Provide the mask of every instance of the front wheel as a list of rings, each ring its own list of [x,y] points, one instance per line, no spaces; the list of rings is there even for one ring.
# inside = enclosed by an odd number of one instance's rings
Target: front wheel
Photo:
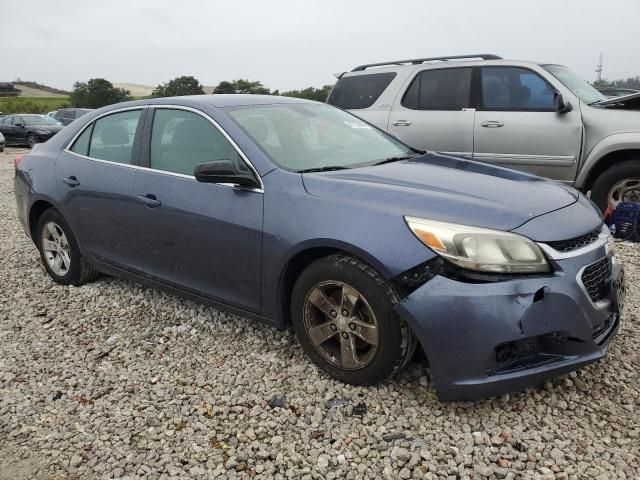
[[[41,216],[36,227],[36,236],[35,240],[40,253],[43,264],[48,273],[55,282],[64,285],[81,285],[96,278],[98,274],[82,256],[75,238],[70,228],[62,216],[54,208],[46,210]]]
[[[373,269],[359,260],[345,255],[336,254],[316,261],[302,273],[294,286],[291,305],[293,326],[300,343],[308,356],[323,370],[336,379],[355,385],[373,385],[398,372],[408,361],[416,349],[415,336],[408,326],[394,311],[393,306],[398,300],[391,288]]]
[[[640,203],[640,160],[630,160],[617,164],[604,171],[596,180],[591,191],[591,198],[600,208],[603,213],[610,205],[613,209],[620,203],[625,202]]]

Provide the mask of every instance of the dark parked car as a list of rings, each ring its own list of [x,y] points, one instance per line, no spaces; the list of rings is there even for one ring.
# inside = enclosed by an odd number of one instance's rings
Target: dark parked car
[[[91,113],[30,154],[16,160],[15,193],[19,219],[39,250],[47,272],[57,283],[80,285],[103,273],[129,278],[283,328],[291,322],[305,351],[314,362],[336,379],[359,385],[372,385],[400,371],[420,344],[426,355],[440,399],[470,398],[498,394],[531,385],[603,358],[618,327],[624,290],[623,269],[614,256],[611,236],[591,201],[572,188],[524,173],[459,158],[416,151],[354,116],[326,104],[274,96],[216,95],[144,100],[113,105]]]
[[[68,125],[78,118],[80,118],[92,110],[93,109],[73,108],[64,108],[60,109],[53,113],[53,118],[54,118],[65,126]]]
[[[32,147],[37,143],[45,142],[53,136],[63,128],[59,122],[47,116],[32,114],[14,114],[3,116],[0,120],[0,132],[5,136],[6,145],[27,145]]]

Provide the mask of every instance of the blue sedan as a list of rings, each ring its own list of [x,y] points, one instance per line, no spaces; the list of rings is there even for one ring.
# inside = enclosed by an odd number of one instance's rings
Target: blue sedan
[[[89,113],[28,154],[16,159],[15,193],[19,218],[40,253],[45,270],[57,283],[80,285],[102,273],[131,279],[283,328],[292,325],[300,343],[312,361],[332,377],[355,385],[372,385],[397,373],[420,347],[424,351],[439,399],[467,399],[496,395],[533,385],[604,357],[619,325],[624,293],[624,271],[614,255],[612,239],[594,204],[575,190],[525,173],[414,149],[350,114],[325,104],[276,96],[214,95],[145,100],[114,105]]]

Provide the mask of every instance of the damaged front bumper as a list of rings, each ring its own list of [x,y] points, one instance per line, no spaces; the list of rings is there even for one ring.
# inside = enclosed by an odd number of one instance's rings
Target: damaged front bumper
[[[571,371],[600,359],[606,355],[610,341],[617,331],[624,292],[623,266],[609,253],[607,242],[602,240],[571,254],[554,254],[550,249],[546,249],[553,271],[549,276],[526,277],[489,283],[472,283],[437,275],[409,295],[395,307],[398,313],[411,325],[423,348],[430,364],[433,383],[440,400],[466,400],[499,395],[542,383],[545,379]]]

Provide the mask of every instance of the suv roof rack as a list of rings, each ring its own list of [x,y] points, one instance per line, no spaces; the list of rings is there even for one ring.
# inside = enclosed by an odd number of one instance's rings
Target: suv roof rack
[[[391,61],[361,65],[353,69],[352,71],[361,71],[373,67],[391,65],[396,65],[409,63],[414,65],[430,61],[443,61],[479,58],[485,60],[499,60],[503,58],[493,54],[471,54],[467,55],[447,56],[424,58]]]

